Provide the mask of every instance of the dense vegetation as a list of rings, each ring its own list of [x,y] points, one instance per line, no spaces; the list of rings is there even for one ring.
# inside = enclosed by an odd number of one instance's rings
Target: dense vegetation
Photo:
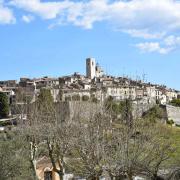
[[[155,122],[153,123],[160,122],[161,122],[163,118],[164,111],[163,108],[162,108],[158,105],[155,106],[145,113],[144,114],[144,118],[149,120],[151,122]]]
[[[9,114],[9,109],[8,98],[5,93],[0,92],[0,118],[6,118]]]
[[[166,180],[180,180],[177,178],[172,179],[174,171],[174,169],[180,168],[180,130],[164,124],[159,123],[163,116],[163,111],[158,105],[148,111],[142,118],[133,118],[132,105],[130,100],[119,102],[114,102],[110,96],[102,107],[101,105],[99,111],[97,107],[99,105],[95,103],[89,106],[89,113],[84,108],[83,116],[78,112],[75,111],[72,118],[64,118],[54,103],[50,91],[46,89],[42,89],[36,103],[27,105],[28,118],[26,123],[21,124],[13,130],[5,133],[1,133],[0,156],[3,162],[0,168],[0,179],[37,179],[36,168],[36,163],[38,159],[44,156],[49,158],[53,166],[54,171],[58,173],[59,177],[63,179],[64,175],[67,171],[79,176],[92,180],[98,179],[102,176],[104,172],[112,179],[122,180],[125,179],[132,180],[134,176],[140,175],[147,179],[156,180],[163,178],[159,172],[165,169],[170,170],[166,176]],[[64,112],[65,108],[60,110]]]
[[[171,102],[172,105],[175,106],[180,107],[180,99],[173,99]]]
[[[29,144],[26,141],[24,136],[20,136],[20,134],[16,131],[7,131],[4,133],[0,133],[0,165],[1,163],[0,170],[0,179],[5,180],[15,179],[20,180],[25,180],[23,179],[29,180],[33,180],[32,175],[33,173],[31,165],[29,158],[29,147],[28,149]]]

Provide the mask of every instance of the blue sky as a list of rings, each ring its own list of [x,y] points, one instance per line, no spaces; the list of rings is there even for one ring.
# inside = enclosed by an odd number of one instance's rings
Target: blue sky
[[[179,76],[180,78],[180,37],[179,33],[180,27],[180,2],[173,0],[133,0],[129,1],[117,0],[81,0],[83,1],[73,0],[0,0],[0,80],[15,79],[22,77],[39,77],[47,75],[57,77],[63,75],[71,74],[76,71],[81,73],[85,73],[85,61],[86,57],[94,57],[102,66],[106,73],[118,76],[127,75],[135,79],[138,75],[141,79],[143,74],[146,74],[147,81],[163,84],[173,88],[180,89]]]

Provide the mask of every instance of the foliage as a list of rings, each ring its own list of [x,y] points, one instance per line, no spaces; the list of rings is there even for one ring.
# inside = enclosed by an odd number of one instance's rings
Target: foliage
[[[132,115],[132,104],[131,100],[127,99],[123,101],[117,102],[115,102],[111,96],[110,97],[109,96],[105,102],[105,106],[104,104],[106,110],[116,119],[120,116],[121,121],[123,121],[128,118],[130,119]]]
[[[74,137],[76,137],[74,141],[72,155],[74,157],[69,163],[71,168],[74,172],[75,174],[86,177],[88,179],[97,179],[102,175],[103,171],[103,166],[105,165],[104,156],[103,151],[104,153],[105,144],[107,141],[108,130],[112,129],[111,128],[110,122],[106,115],[104,114],[99,113],[95,114],[91,113],[91,115],[89,119],[85,119],[85,121],[77,120],[79,125],[75,127],[75,131]]]
[[[131,100],[127,99],[128,100],[122,101],[119,103],[119,113],[121,114],[121,118],[122,120],[126,120],[127,118],[131,119],[132,117],[132,104]]]
[[[113,137],[110,148],[111,153],[107,152],[107,156],[110,156],[108,162],[109,166],[108,171],[111,176],[128,176],[128,179],[130,179],[134,176],[142,174],[149,177],[149,178],[153,179],[157,176],[158,170],[164,167],[164,161],[168,160],[171,156],[175,149],[171,146],[173,141],[166,135],[170,132],[161,125],[162,124],[157,123],[153,123],[146,121],[143,119],[134,119],[131,123],[127,123],[120,121],[116,121],[112,133]],[[127,117],[127,122],[129,121]]]
[[[58,173],[62,180],[67,168],[75,175],[83,176],[88,179],[98,179],[102,175],[104,171],[112,178],[119,178],[123,177],[132,180],[134,176],[142,174],[151,179],[157,179],[159,170],[173,167],[178,164],[179,155],[180,151],[179,147],[180,141],[179,131],[174,132],[174,129],[161,124],[156,120],[162,118],[163,114],[162,110],[157,106],[153,108],[141,118],[133,119],[132,112],[132,105],[130,100],[126,100],[121,102],[114,102],[111,96],[106,102],[104,107],[99,105],[90,107],[88,111],[83,110],[83,116],[81,117],[78,110],[83,108],[72,109],[75,111],[71,116],[64,118],[60,112],[64,112],[63,106],[61,108],[55,106],[50,91],[42,90],[36,102],[29,107],[28,113],[28,122],[25,127],[19,134],[24,136],[29,144],[29,146],[21,142],[19,149],[25,148],[27,153],[31,155],[30,160],[26,159],[27,164],[30,161],[35,171],[36,165],[36,160],[45,155],[50,159],[53,166],[54,171]],[[30,166],[25,163],[24,167]],[[21,155],[25,152],[21,150]],[[83,106],[83,103],[78,104]],[[11,149],[11,146],[6,148]],[[16,147],[13,151],[16,152]],[[97,106],[100,106],[98,110]],[[18,163],[18,161],[13,163]]]
[[[114,103],[113,98],[114,97],[110,96],[105,100],[104,105],[106,110],[108,111],[112,111],[112,108],[114,104],[115,106],[115,101]]]
[[[180,162],[180,155],[179,157],[180,153],[180,129],[177,127],[171,127],[173,128],[168,127],[171,129],[169,136],[173,141],[173,147],[176,149],[173,153],[170,160],[172,165],[173,164],[174,164],[179,166]]]
[[[48,109],[53,108],[53,97],[52,97],[50,89],[48,89],[42,88],[41,90],[40,88],[40,93],[37,99],[37,102],[38,106],[44,109],[45,108],[46,110],[50,110]]]
[[[180,99],[174,99],[169,103],[172,105],[178,107],[180,107]]]
[[[167,120],[167,124],[171,125],[171,127],[174,123],[175,122],[171,119],[172,120]]]
[[[63,97],[64,93],[62,89],[60,89],[59,91],[58,98],[59,96],[59,101],[62,101],[63,99]]]
[[[0,134],[0,141],[1,139],[0,148],[0,165],[1,163],[0,172],[0,179],[4,180],[15,179],[22,180],[27,179],[27,180],[33,179],[31,175],[32,173],[31,169],[31,165],[30,163],[27,148],[28,150],[28,145],[25,140],[24,137],[20,137],[18,134],[18,132],[5,132],[7,133]]]
[[[162,104],[161,103],[161,102],[158,98],[156,101],[157,106],[158,105]]]
[[[149,120],[149,121],[154,123],[157,122],[161,121],[163,117],[163,109],[158,105],[155,106],[145,113],[144,114],[144,119]]]
[[[52,97],[50,89],[48,89],[42,88],[41,90],[40,88],[40,93],[38,97],[38,103],[41,104],[45,103],[52,104],[53,102],[53,97]]]
[[[6,96],[7,95],[1,92],[0,93],[0,118],[6,118],[7,117],[9,113],[9,110],[8,97]]]

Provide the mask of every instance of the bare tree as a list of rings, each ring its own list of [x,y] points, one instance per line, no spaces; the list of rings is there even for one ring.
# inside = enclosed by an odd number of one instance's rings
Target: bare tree
[[[69,105],[71,109],[69,116],[64,116],[62,112],[67,111],[61,105],[61,107],[53,103],[52,98],[47,91],[40,95],[36,103],[31,104],[28,117],[28,122],[27,126],[30,130],[30,135],[29,139],[31,150],[31,160],[35,171],[36,169],[36,159],[39,157],[37,153],[40,146],[45,145],[54,170],[59,174],[60,179],[63,179],[67,166],[74,173],[90,179],[98,179],[102,176],[104,171],[108,172],[108,173],[111,178],[122,179],[127,178],[131,180],[137,175],[144,175],[149,178],[155,180],[159,178],[158,171],[164,168],[164,163],[170,158],[171,154],[174,150],[171,145],[173,144],[167,137],[168,131],[162,126],[157,123],[153,123],[143,118],[133,119],[131,107],[129,101],[126,101],[121,109],[121,116],[119,116],[113,111],[114,105],[110,104],[109,109],[103,107],[97,108],[98,105],[92,104],[87,108],[85,108],[85,104],[79,102],[73,106]]]
[[[129,103],[126,102],[123,108],[121,119],[117,120],[113,119],[114,121],[112,131],[112,138],[108,142],[108,151],[106,151],[107,155],[107,163],[106,168],[111,178],[115,177],[118,179],[124,179],[124,177],[129,178],[127,179],[132,180],[134,176],[139,175],[144,175],[152,179],[157,179],[159,178],[158,174],[159,170],[163,169],[165,162],[172,156],[172,152],[175,150],[172,146],[173,143],[167,135],[171,132],[162,125],[158,123],[153,123],[147,119],[143,119],[141,118],[137,119],[133,119],[133,117],[131,114],[131,108],[128,107]]]
[[[73,162],[71,166],[71,167],[74,171],[76,175],[77,174],[87,178],[88,179],[99,179],[101,175],[102,176],[104,169],[106,161],[105,159],[104,152],[106,148],[108,137],[110,129],[110,123],[109,118],[105,115],[107,114],[103,114],[103,111],[94,111],[89,115],[91,116],[84,116],[84,118],[80,118],[76,119],[75,137],[73,151],[72,153],[74,158],[70,161]]]
[[[71,140],[73,136],[72,131],[73,133],[73,125],[70,120],[69,116],[63,115],[66,114],[66,110],[63,108],[67,108],[67,106],[60,106],[54,103],[51,95],[49,90],[43,89],[40,93],[39,97],[38,97],[36,102],[30,106],[28,118],[28,122],[27,126],[30,130],[30,139],[29,137],[31,148],[31,160],[35,170],[36,170],[36,163],[38,156],[38,151],[42,146],[46,145],[46,149],[47,155],[52,163],[53,169],[59,176],[62,180],[65,173],[65,168],[66,164],[65,159],[68,154],[70,150]]]

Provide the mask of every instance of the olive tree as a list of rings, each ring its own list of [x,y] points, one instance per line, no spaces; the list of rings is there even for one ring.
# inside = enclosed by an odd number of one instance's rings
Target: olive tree
[[[0,172],[0,179],[6,180],[13,179],[24,180],[22,179],[32,180],[33,178],[31,165],[29,159],[29,155],[28,144],[24,136],[22,136],[21,132],[20,132],[16,130],[11,130],[13,131],[6,131],[5,133],[1,133],[0,136],[0,165],[1,163]]]
[[[38,97],[36,102],[30,105],[28,115],[28,120],[27,129],[29,129],[29,139],[31,151],[31,161],[33,165],[35,172],[36,170],[36,163],[39,156],[38,150],[44,147],[45,149],[46,156],[48,156],[52,164],[54,170],[59,176],[62,180],[65,173],[65,163],[66,165],[65,159],[69,151],[71,143],[71,138],[73,135],[69,132],[73,132],[72,124],[70,120],[65,118],[67,117],[62,114],[66,111],[66,106],[60,106],[58,105],[64,102],[54,103],[49,89],[42,89]],[[36,173],[36,178],[38,178],[37,175]]]

